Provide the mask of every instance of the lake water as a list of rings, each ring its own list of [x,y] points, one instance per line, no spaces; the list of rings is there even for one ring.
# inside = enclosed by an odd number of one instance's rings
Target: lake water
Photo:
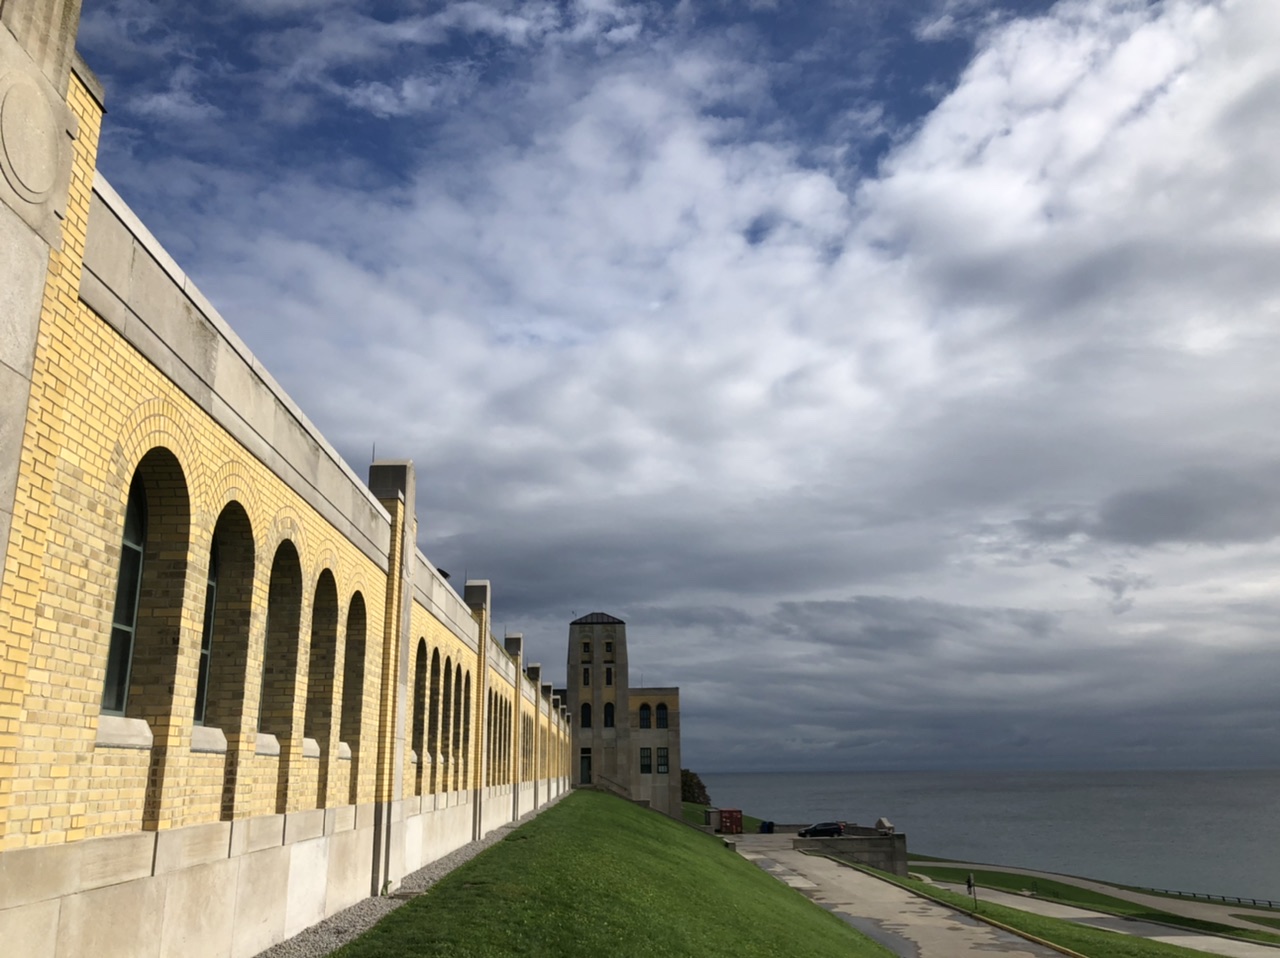
[[[760,818],[789,823],[836,819],[870,826],[882,815],[907,835],[909,851],[961,860],[1022,866],[1134,885],[1280,901],[1280,771],[1034,772],[932,772],[709,774],[702,776],[714,805],[736,807]]]

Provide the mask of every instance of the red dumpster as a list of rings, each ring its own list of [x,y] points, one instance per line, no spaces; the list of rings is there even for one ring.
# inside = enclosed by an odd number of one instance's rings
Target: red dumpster
[[[742,811],[735,809],[720,809],[720,830],[722,834],[741,834],[743,830],[742,819]]]

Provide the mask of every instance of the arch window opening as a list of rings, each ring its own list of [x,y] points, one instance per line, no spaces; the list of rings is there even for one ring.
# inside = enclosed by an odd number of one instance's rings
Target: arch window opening
[[[442,695],[441,674],[441,660],[439,650],[437,649],[432,653],[430,677],[430,697],[428,711],[427,750],[431,757],[431,792],[438,792],[440,786],[439,773],[439,744]]]
[[[194,723],[200,725],[205,725],[215,613],[217,598],[219,560],[216,534],[211,546],[207,580],[195,704]]]
[[[668,706],[664,703],[658,703],[656,710],[656,727],[660,729],[664,729],[668,728]]]
[[[652,711],[651,706],[647,703],[640,705],[639,714],[639,727],[643,729],[647,729],[651,728],[652,722]]]
[[[125,713],[135,637],[146,540],[147,518],[146,494],[140,475],[136,473],[130,486],[122,544],[121,557],[102,705],[102,712],[121,715]]]
[[[366,615],[363,596],[357,591],[352,597],[347,616],[339,738],[348,745],[351,756],[348,802],[355,805],[359,799],[358,779],[361,729],[363,716],[366,632]]]
[[[604,708],[603,727],[607,728],[611,728],[615,727],[615,707],[614,703],[610,702],[605,704]]]
[[[613,667],[606,667],[605,672],[605,686],[613,686]]]
[[[426,762],[424,737],[425,733],[425,713],[427,701],[427,647],[424,639],[420,639],[415,659],[412,704],[411,735],[411,747],[418,759],[413,775],[415,795],[422,795],[423,773]]]
[[[590,703],[583,703],[581,707],[581,728],[592,728],[592,709]]]

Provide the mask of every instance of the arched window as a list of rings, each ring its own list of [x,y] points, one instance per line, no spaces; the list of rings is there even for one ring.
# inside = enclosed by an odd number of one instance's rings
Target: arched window
[[[425,640],[420,638],[415,658],[413,690],[411,701],[411,746],[417,757],[417,766],[413,773],[414,781],[414,795],[422,795],[423,773],[426,763],[426,756],[424,740],[427,697],[427,670],[428,652]]]
[[[218,543],[215,536],[211,546],[202,630],[202,636],[198,669],[194,718],[195,724],[204,725],[205,720],[209,675],[209,668],[212,650],[214,621],[218,586]]]
[[[430,698],[428,708],[427,750],[431,758],[431,792],[437,792],[441,786],[439,775],[440,755],[440,734],[442,693],[440,652],[437,648],[432,654],[430,677]]]
[[[668,728],[668,709],[666,703],[659,703],[656,708],[656,727],[660,729],[664,729]]]
[[[349,803],[355,804],[359,801],[358,778],[360,755],[360,739],[363,714],[366,633],[366,613],[362,593],[356,592],[352,597],[347,619],[343,676],[343,687],[340,734],[341,741],[346,742],[351,752]]]
[[[470,669],[465,673],[464,686],[464,705],[462,765],[464,788],[471,788],[471,727],[472,721],[471,676]]]
[[[439,752],[442,764],[442,774],[437,783],[441,791],[449,791],[451,786],[449,762],[451,758],[452,726],[454,712],[453,665],[451,657],[446,657],[444,664],[442,706],[440,726]]]
[[[303,736],[317,745],[320,753],[316,807],[325,807],[328,803],[328,780],[334,700],[339,614],[339,601],[335,579],[330,569],[324,569],[319,576],[313,598],[308,680],[304,715]]]
[[[615,707],[614,703],[610,702],[605,704],[604,709],[603,726],[606,728],[613,728],[615,725]]]
[[[295,731],[294,704],[297,681],[300,618],[302,602],[302,574],[299,556],[294,544],[286,539],[277,547],[270,572],[258,720],[259,732],[275,737],[281,748],[277,772],[276,813],[283,813],[288,809],[291,777],[300,758],[291,745]]]
[[[232,749],[238,741],[243,717],[246,671],[248,667],[255,560],[253,535],[246,512],[239,503],[232,501],[220,513],[211,541],[194,715],[195,723],[223,730]]]
[[[639,727],[643,729],[651,728],[652,722],[652,711],[649,703],[645,703],[640,706],[639,713]]]
[[[133,648],[137,627],[138,604],[146,539],[147,514],[145,490],[140,474],[135,474],[130,487],[122,542],[121,557],[102,705],[103,712],[123,715],[126,707]]]
[[[592,711],[590,703],[583,703],[581,707],[581,728],[592,728]]]

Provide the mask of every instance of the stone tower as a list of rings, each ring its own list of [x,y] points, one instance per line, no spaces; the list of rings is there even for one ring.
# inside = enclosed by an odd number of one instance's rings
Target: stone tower
[[[679,688],[673,687],[630,687],[626,625],[621,619],[598,611],[571,622],[568,647],[567,698],[572,736],[572,784],[601,787],[675,817],[681,817]]]
[[[628,666],[625,622],[608,614],[597,612],[582,617],[571,623],[568,651],[567,687],[570,716],[573,729],[573,784],[595,784],[625,794],[630,785],[628,729]]]

